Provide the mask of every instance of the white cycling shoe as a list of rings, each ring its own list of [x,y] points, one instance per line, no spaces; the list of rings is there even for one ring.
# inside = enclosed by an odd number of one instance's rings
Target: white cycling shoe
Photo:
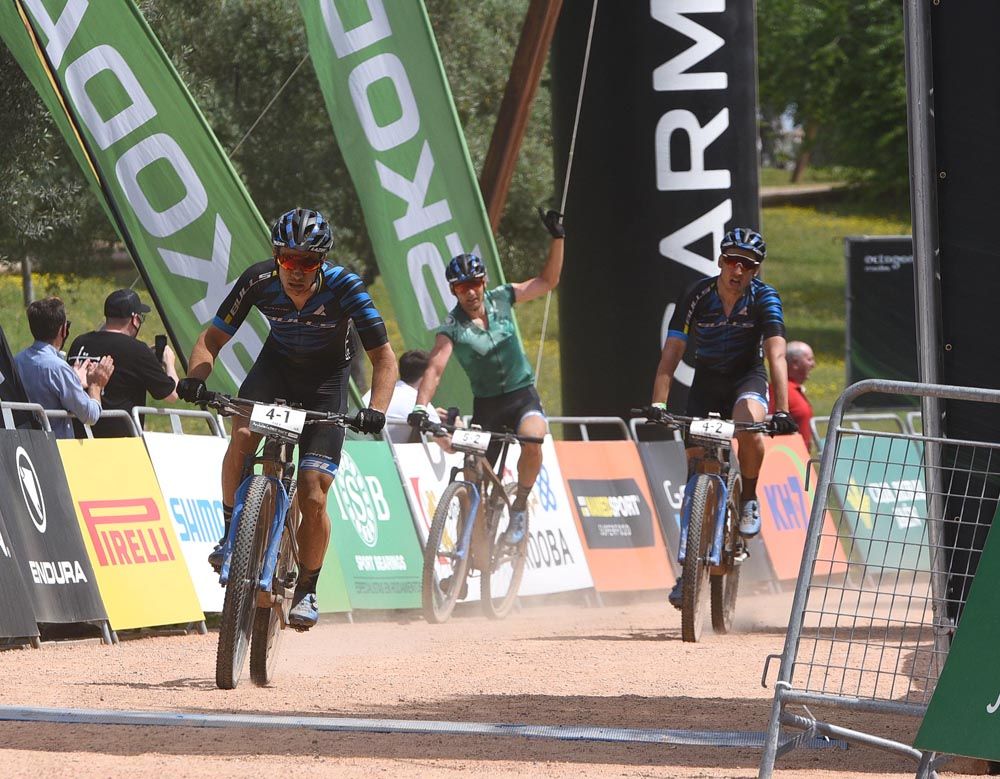
[[[739,531],[741,535],[748,538],[756,535],[760,532],[761,526],[761,521],[759,503],[756,499],[752,499],[743,502],[742,504],[739,525]]]

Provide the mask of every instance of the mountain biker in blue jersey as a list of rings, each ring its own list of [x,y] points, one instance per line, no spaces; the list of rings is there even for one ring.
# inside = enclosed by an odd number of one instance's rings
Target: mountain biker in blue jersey
[[[748,228],[737,228],[725,234],[720,244],[719,275],[698,281],[685,292],[673,313],[655,377],[652,395],[653,406],[665,409],[674,374],[691,340],[695,347],[695,373],[688,397],[687,415],[704,417],[713,412],[738,422],[762,422],[768,410],[768,378],[763,365],[766,356],[775,395],[772,422],[776,434],[794,433],[798,428],[789,414],[785,331],[781,302],[776,290],[756,277],[766,256],[766,244],[760,234]],[[765,451],[763,433],[737,433],[742,488],[739,530],[745,538],[759,533],[761,522],[756,486]],[[668,596],[672,605],[681,609],[681,578]]]
[[[515,328],[512,312],[514,304],[538,298],[557,286],[561,275],[565,231],[560,213],[555,211],[542,212],[539,208],[539,215],[552,238],[546,263],[539,275],[522,282],[503,285],[487,291],[486,267],[475,254],[461,254],[451,260],[446,271],[446,277],[458,302],[439,331],[419,390],[414,412],[425,414],[449,359],[454,354],[469,377],[474,397],[472,422],[488,430],[512,430],[521,436],[544,437],[547,432],[547,423],[539,396],[534,386],[535,378]],[[504,540],[514,547],[525,538],[527,499],[541,469],[542,459],[541,444],[523,443],[517,466],[518,475],[517,490]],[[492,445],[486,455],[495,463],[500,445]]]
[[[272,404],[277,397],[313,410],[346,413],[351,356],[349,326],[352,321],[373,367],[370,407],[359,411],[353,423],[362,433],[380,433],[397,374],[396,362],[382,319],[359,276],[325,260],[333,245],[331,226],[319,212],[298,207],[280,216],[271,229],[273,259],[250,266],[235,282],[210,325],[199,336],[190,356],[188,377],[178,382],[178,395],[193,403],[205,399],[205,382],[221,349],[232,337],[255,305],[269,322],[271,332],[239,391],[239,397]],[[327,494],[338,468],[345,433],[342,427],[308,425],[299,442],[297,497],[302,519],[297,535],[301,567],[289,616],[290,625],[306,630],[317,622],[316,586],[330,536],[330,520],[326,510]],[[234,502],[246,458],[256,451],[260,436],[250,432],[247,420],[234,415],[232,433],[221,471],[225,533],[208,560],[218,570],[222,564],[221,545],[229,531]]]

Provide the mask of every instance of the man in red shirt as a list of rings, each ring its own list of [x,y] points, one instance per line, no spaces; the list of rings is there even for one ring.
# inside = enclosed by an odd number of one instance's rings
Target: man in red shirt
[[[800,341],[789,341],[786,346],[786,359],[788,375],[788,411],[797,424],[807,449],[811,447],[811,431],[812,407],[805,393],[804,385],[810,372],[815,366],[813,351],[807,343]],[[769,387],[770,406],[769,412],[774,413],[774,389]]]

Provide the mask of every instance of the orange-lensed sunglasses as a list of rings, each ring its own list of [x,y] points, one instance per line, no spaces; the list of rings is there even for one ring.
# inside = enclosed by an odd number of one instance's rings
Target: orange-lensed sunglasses
[[[281,267],[290,271],[300,271],[304,273],[314,272],[320,268],[323,262],[323,257],[314,254],[304,255],[286,255],[278,254],[276,260]]]
[[[463,294],[481,287],[484,283],[483,279],[468,280],[470,281],[457,282],[452,284],[452,291],[456,294]]]
[[[730,266],[738,264],[748,271],[753,271],[760,267],[761,263],[758,261],[740,255],[728,254],[724,254],[721,255],[724,262]]]

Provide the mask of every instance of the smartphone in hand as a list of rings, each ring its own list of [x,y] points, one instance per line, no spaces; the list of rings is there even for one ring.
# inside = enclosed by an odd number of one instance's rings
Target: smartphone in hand
[[[154,350],[157,360],[162,363],[163,359],[164,351],[167,345],[167,336],[163,334],[159,334],[155,336],[155,341]]]

